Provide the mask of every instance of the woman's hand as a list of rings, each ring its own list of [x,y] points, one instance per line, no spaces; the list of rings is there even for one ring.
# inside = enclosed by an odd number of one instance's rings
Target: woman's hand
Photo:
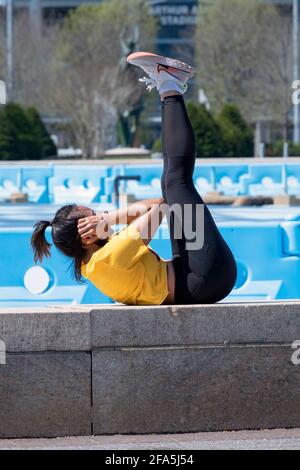
[[[107,221],[106,213],[100,213],[100,214],[93,216],[86,217],[78,220],[78,231],[81,237],[83,244],[88,245],[92,244],[99,239],[107,239],[110,233],[109,228]]]

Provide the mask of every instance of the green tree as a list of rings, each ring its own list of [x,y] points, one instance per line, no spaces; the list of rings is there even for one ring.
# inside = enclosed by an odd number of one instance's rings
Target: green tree
[[[42,129],[43,125],[41,121],[37,126],[38,116],[33,117],[35,113],[31,110],[25,110],[19,105],[15,103],[9,103],[0,110],[0,159],[5,160],[34,160],[41,159],[50,148],[50,144],[46,139],[46,130]]]
[[[196,142],[196,153],[197,157],[209,158],[211,157],[215,158],[224,156],[224,144],[222,130],[218,122],[214,118],[214,116],[202,105],[189,102],[187,104],[187,110],[194,130]]]
[[[42,158],[53,157],[57,155],[57,149],[46,128],[38,112],[34,107],[31,107],[26,110],[26,114],[31,124],[33,129],[36,142],[38,142],[41,149],[42,154]]]
[[[262,0],[215,0],[211,2],[200,2],[196,36],[196,61],[198,70],[197,77],[199,85],[205,91],[212,108],[216,112],[220,111],[224,103],[236,104],[248,122],[253,122],[262,118],[268,118],[275,116],[281,120],[284,138],[287,138],[288,118],[288,111],[291,105],[292,61],[292,56],[290,52],[292,48],[291,19],[290,15],[284,14],[276,7]]]
[[[56,72],[57,86],[53,88],[54,101],[61,114],[69,118],[78,146],[82,149],[84,158],[96,158],[105,149],[117,144],[116,126],[120,115],[118,129],[120,139],[127,141],[130,133],[125,119],[133,109],[137,109],[144,90],[142,85],[138,86],[137,77],[140,72],[136,67],[130,66],[126,63],[126,57],[134,48],[147,50],[153,47],[156,34],[156,19],[151,15],[147,0],[107,0],[97,5],[83,5],[72,12],[64,22],[58,37],[54,62]]]
[[[225,104],[222,109],[218,116],[217,114],[216,120],[222,130],[224,146],[224,157],[252,157],[254,153],[254,136],[251,128],[243,118],[238,108],[235,105]]]

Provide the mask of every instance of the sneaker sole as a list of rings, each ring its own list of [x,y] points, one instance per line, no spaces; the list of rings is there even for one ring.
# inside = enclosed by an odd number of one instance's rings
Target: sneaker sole
[[[154,64],[166,66],[182,71],[188,74],[191,78],[194,76],[195,72],[194,68],[183,62],[178,60],[147,52],[137,52],[130,54],[127,58],[127,62],[130,64],[139,66],[140,65],[144,65],[146,66],[150,64]]]

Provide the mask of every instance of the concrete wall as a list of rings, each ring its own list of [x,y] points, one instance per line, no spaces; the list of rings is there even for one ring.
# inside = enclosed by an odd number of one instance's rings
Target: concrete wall
[[[290,427],[300,427],[300,365],[293,365],[292,354],[296,352],[291,346],[295,340],[300,340],[300,301],[245,304],[223,304],[181,307],[130,307],[115,305],[76,307],[58,307],[24,310],[0,309],[0,339],[6,346],[6,364],[0,364],[0,437],[25,437],[128,433],[182,432]]]

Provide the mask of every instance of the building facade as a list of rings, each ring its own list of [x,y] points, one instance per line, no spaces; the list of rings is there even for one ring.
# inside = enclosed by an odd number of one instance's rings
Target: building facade
[[[179,55],[188,62],[193,63],[194,57],[194,36],[198,5],[207,4],[216,0],[147,0],[149,4],[151,13],[158,19],[159,27],[156,43],[156,52],[169,56]],[[13,7],[19,10],[25,9],[29,11],[32,20],[36,27],[40,27],[43,22],[49,23],[58,21],[66,15],[69,11],[83,4],[95,5],[100,3],[104,0],[13,0]],[[292,5],[292,0],[264,0],[267,2],[279,6],[283,9],[290,10]]]
[[[159,26],[156,41],[156,52],[165,55],[172,57],[179,57],[189,63],[194,65],[195,49],[195,30],[197,17],[198,7],[205,4],[212,3],[217,0],[146,0],[149,4],[151,14],[158,19]],[[84,4],[89,5],[97,5],[104,0],[12,0],[15,13],[27,10],[30,14],[32,24],[37,28],[41,28],[44,23],[48,24],[57,22],[64,18],[70,10]],[[286,15],[291,15],[292,9],[292,0],[265,0],[266,3],[270,3],[279,7]],[[192,80],[189,87],[188,98],[198,98],[198,91],[195,81]],[[154,115],[157,116],[156,110]]]
[[[166,55],[175,55],[179,50],[186,60],[192,61],[194,54],[194,46],[193,42],[196,20],[198,2],[203,0],[147,0],[149,4],[151,13],[158,19],[159,27],[156,44],[156,52]],[[13,5],[15,9],[20,11],[25,9],[30,12],[30,16],[36,27],[40,27],[43,22],[49,23],[58,21],[62,18],[71,10],[83,4],[89,4],[93,5],[101,3],[102,0],[13,0]]]

